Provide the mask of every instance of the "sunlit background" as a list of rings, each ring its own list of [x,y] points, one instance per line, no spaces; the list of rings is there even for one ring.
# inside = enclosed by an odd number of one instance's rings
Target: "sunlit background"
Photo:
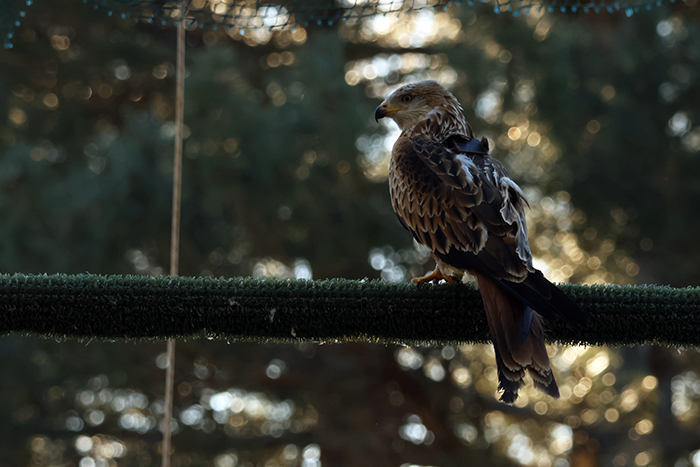
[[[391,147],[399,132],[392,122],[373,122],[373,109],[390,91],[407,82],[434,78],[455,92],[478,136],[484,135],[527,196],[529,233],[536,266],[555,283],[697,285],[700,281],[698,158],[700,151],[700,30],[693,0],[682,6],[663,6],[634,15],[531,12],[518,16],[494,14],[490,4],[374,16],[334,26],[285,25],[289,15],[282,7],[238,10],[239,18],[257,18],[260,27],[234,23],[216,30],[193,23],[188,33],[182,271],[186,275],[318,278],[341,277],[406,281],[433,268],[429,253],[412,242],[391,211],[386,182]],[[527,385],[513,408],[496,402],[497,373],[490,344],[425,348],[355,344],[258,345],[201,340],[179,344],[177,357],[173,465],[222,467],[417,466],[700,466],[700,357],[696,349],[549,347],[562,398],[553,401]],[[17,30],[13,49],[1,51],[0,204],[3,219],[0,264],[3,272],[69,272],[163,274],[168,261],[171,157],[174,134],[174,29],[110,17],[72,0],[37,2]],[[151,343],[58,342],[6,336],[0,342],[6,363],[0,371],[0,465],[102,467],[159,465],[163,415],[164,345]],[[213,12],[223,18],[234,7],[230,1],[212,2]]]

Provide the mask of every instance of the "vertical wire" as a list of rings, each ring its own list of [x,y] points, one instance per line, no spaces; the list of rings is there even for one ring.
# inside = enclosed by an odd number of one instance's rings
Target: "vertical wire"
[[[177,25],[177,46],[176,85],[176,105],[175,112],[176,128],[173,173],[173,190],[171,236],[170,269],[170,276],[177,276],[179,271],[180,216],[181,208],[182,164],[184,112],[185,46],[185,28],[186,6],[185,0],[179,0],[180,19]],[[169,339],[167,343],[167,360],[165,396],[165,408],[163,430],[162,457],[162,467],[170,467],[171,449],[173,396],[174,382],[175,350],[175,339]]]

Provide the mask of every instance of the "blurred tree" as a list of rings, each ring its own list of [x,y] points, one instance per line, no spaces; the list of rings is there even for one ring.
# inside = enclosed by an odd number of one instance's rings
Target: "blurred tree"
[[[182,274],[405,279],[431,266],[392,214],[385,181],[388,151],[396,130],[373,123],[372,110],[391,87],[410,79],[436,78],[452,87],[478,134],[486,135],[531,199],[530,232],[539,267],[558,281],[696,283],[698,248],[694,247],[696,155],[700,149],[700,134],[696,125],[700,39],[697,26],[686,13],[658,9],[626,19],[616,15],[496,15],[486,6],[368,19],[354,26],[227,32],[195,29],[189,32],[182,254]],[[607,349],[560,348],[552,355],[563,397],[552,402],[528,388],[515,408],[494,401],[495,373],[489,345],[422,349],[362,345],[324,346],[267,346],[202,342],[178,346],[176,465],[248,466],[439,465],[638,466],[699,464],[697,422],[700,417],[696,350],[680,354],[661,348]],[[37,4],[18,30],[14,49],[0,51],[0,105],[7,118],[0,123],[0,249],[0,270],[7,272],[71,272],[160,274],[167,262],[173,120],[174,30],[119,20],[63,0]],[[65,343],[6,336],[0,343],[5,358],[1,381],[0,465],[157,466],[163,385],[161,344]]]

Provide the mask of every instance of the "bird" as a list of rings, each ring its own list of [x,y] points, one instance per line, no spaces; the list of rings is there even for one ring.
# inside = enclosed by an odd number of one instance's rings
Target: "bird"
[[[411,232],[415,240],[429,249],[436,264],[435,271],[412,280],[419,285],[438,282],[460,283],[470,275],[476,278],[484,305],[490,335],[493,342],[499,382],[500,401],[512,405],[525,384],[523,378],[526,370],[537,389],[554,398],[559,398],[559,392],[546,349],[543,318],[551,321],[558,315],[574,326],[585,327],[588,315],[568,296],[547,279],[533,266],[524,210],[528,204],[522,191],[499,161],[490,155],[488,138],[477,139],[464,116],[462,107],[454,95],[436,81],[428,80],[406,84],[392,92],[375,110],[375,121],[387,117],[397,124],[401,132],[392,149],[389,173],[389,186],[392,205],[402,225]]]

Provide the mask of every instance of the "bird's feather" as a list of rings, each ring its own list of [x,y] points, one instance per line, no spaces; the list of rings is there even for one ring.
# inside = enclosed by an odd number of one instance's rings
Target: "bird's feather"
[[[409,93],[416,102],[431,102],[423,118],[414,121],[402,116],[403,131],[392,149],[389,180],[392,204],[401,222],[413,235],[416,240],[430,249],[440,268],[452,271],[471,272],[478,279],[496,355],[502,400],[510,404],[516,399],[525,371],[529,372],[537,388],[554,397],[558,397],[558,389],[551,370],[545,346],[541,315],[548,319],[560,316],[576,325],[585,325],[586,315],[576,304],[533,267],[524,212],[527,203],[520,189],[500,163],[488,154],[488,141],[475,139],[458,103],[451,94],[432,81],[408,85],[395,92],[402,97]]]
[[[524,317],[524,304],[502,290],[490,278],[478,273],[476,275],[484,302],[490,332],[494,344],[499,380],[499,389],[503,391],[501,398],[502,402],[513,403],[517,398],[517,391],[524,385],[523,378],[526,368],[539,389],[553,397],[559,397],[558,387],[552,373],[544,342],[541,319],[535,313],[526,340],[520,338],[520,327]]]
[[[489,278],[503,289],[518,298],[548,320],[554,320],[559,317],[572,324],[579,327],[585,326],[588,316],[574,301],[548,280],[537,270],[530,272],[519,282],[508,278],[504,268],[499,270],[504,254],[500,260],[490,255],[485,251],[478,255],[454,249],[447,253],[435,253],[440,260],[453,267],[460,269],[479,272]]]

